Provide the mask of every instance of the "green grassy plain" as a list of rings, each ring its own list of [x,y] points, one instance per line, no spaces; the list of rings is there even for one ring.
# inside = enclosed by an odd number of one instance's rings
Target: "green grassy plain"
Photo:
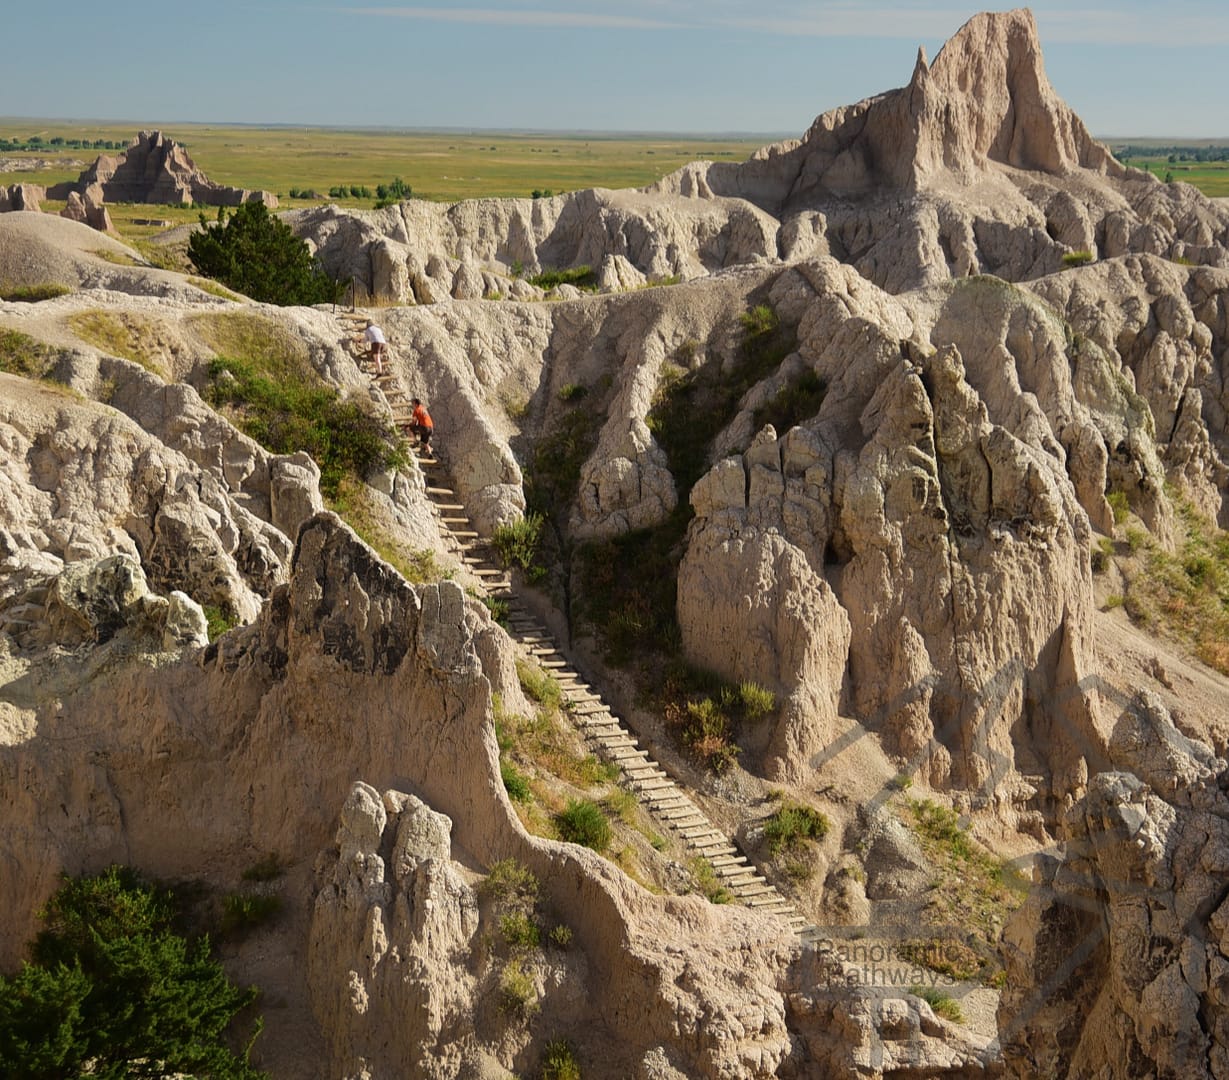
[[[535,189],[556,193],[592,187],[622,188],[647,185],[693,159],[741,161],[774,138],[716,139],[646,135],[415,132],[310,128],[268,128],[175,124],[162,127],[165,134],[186,145],[195,163],[216,183],[272,191],[280,195],[282,208],[311,205],[312,200],[288,199],[289,188],[310,189],[326,196],[330,187],[341,184],[375,187],[401,176],[416,197],[439,201],[484,197],[529,197]],[[95,124],[84,122],[0,119],[0,138],[83,137],[128,141],[136,135],[137,125]],[[4,183],[31,182],[46,186],[77,177],[85,165],[66,165],[62,168],[0,174]],[[92,163],[97,151],[39,149],[38,158]],[[341,205],[370,207],[375,199],[328,199]],[[31,157],[25,153],[0,156]]]
[[[1146,170],[1164,181],[1169,176],[1175,182],[1192,184],[1208,197],[1229,197],[1229,162],[1183,162],[1169,163],[1165,157],[1153,158],[1134,158],[1124,162],[1129,166]]]

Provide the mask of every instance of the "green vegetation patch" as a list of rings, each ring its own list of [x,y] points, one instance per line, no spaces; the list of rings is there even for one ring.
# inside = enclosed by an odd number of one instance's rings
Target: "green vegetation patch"
[[[310,454],[321,468],[320,490],[329,498],[336,497],[346,476],[362,479],[372,471],[405,465],[407,458],[402,440],[388,423],[357,400],[343,400],[336,390],[316,380],[276,377],[256,361],[219,357],[210,363],[207,398],[212,405],[226,407],[244,432],[274,453],[287,454],[302,450]]]
[[[258,1080],[266,1075],[248,1065],[248,1052],[262,1025],[259,1019],[250,1020],[245,1048],[238,1054],[231,1047],[238,1032],[235,1020],[256,1001],[257,990],[234,987],[212,954],[208,937],[187,939],[175,929],[180,913],[171,894],[147,883],[127,868],[113,867],[96,876],[66,880],[39,915],[44,924],[31,946],[31,960],[16,975],[0,977],[0,1068],[6,1076],[43,1080],[85,1076],[116,1079],[133,1076],[197,1075],[229,1080]]]
[[[57,283],[45,283],[32,285],[0,285],[0,300],[15,302],[40,302],[66,295],[73,291],[70,287]]]
[[[720,905],[732,903],[734,899],[733,893],[723,885],[715,869],[709,860],[700,855],[690,859],[688,866],[697,890],[711,903]]]
[[[541,1080],[581,1080],[582,1074],[574,1049],[567,1039],[554,1039],[546,1043],[543,1050],[541,1064]]]
[[[202,291],[219,298],[233,302],[243,302],[241,297],[215,282],[204,278],[190,277],[189,283]]]
[[[597,274],[588,264],[564,269],[550,269],[528,279],[529,283],[542,289],[548,290],[562,284],[567,284],[588,292],[598,292]]]
[[[573,799],[554,818],[562,839],[585,846],[599,853],[605,852],[610,844],[612,833],[610,823],[600,806],[589,800]]]
[[[770,423],[778,433],[782,434],[803,421],[816,415],[826,395],[826,382],[812,371],[806,371],[797,380],[782,387],[773,398],[755,410],[753,425],[757,432]]]
[[[936,875],[927,900],[927,916],[933,924],[963,928],[963,938],[951,935],[926,943],[915,958],[921,964],[964,978],[977,978],[990,985],[1001,977],[1002,967],[997,947],[1000,929],[1028,892],[1028,884],[1013,866],[993,856],[971,837],[955,812],[928,799],[905,799],[906,818]]]
[[[1062,264],[1064,268],[1072,268],[1090,264],[1095,261],[1095,256],[1090,250],[1076,250],[1064,254],[1061,259]]]
[[[258,366],[261,372],[277,379],[309,380],[317,376],[309,361],[305,345],[278,321],[261,315],[230,311],[203,314],[192,318],[190,325],[199,338],[216,354],[243,357]]]
[[[827,834],[830,824],[825,815],[811,808],[797,803],[787,801],[766,820],[763,828],[765,841],[773,858],[790,849],[797,848],[808,842],[822,840]]]
[[[510,523],[498,525],[492,535],[491,542],[505,567],[520,567],[530,582],[540,580],[548,572],[539,559],[539,546],[544,519],[541,513],[532,512],[527,515]]]
[[[231,893],[224,898],[222,926],[223,932],[230,935],[242,937],[254,930],[271,922],[282,910],[282,900],[278,895],[259,893]]]
[[[749,388],[776,369],[796,346],[794,334],[781,326],[773,309],[760,304],[741,316],[743,340],[732,371],[714,362],[692,372],[682,365],[690,360],[696,346],[686,346],[663,368],[647,424],[668,458],[678,491],[678,508],[657,528],[627,534],[606,542],[586,545],[579,553],[582,579],[585,584],[584,615],[602,637],[610,659],[618,664],[652,651],[677,656],[680,639],[676,616],[677,573],[692,512],[688,494],[707,467],[711,443],[736,414],[740,400]]]
[[[951,996],[936,988],[920,985],[916,985],[910,988],[910,993],[926,1001],[936,1015],[956,1023],[964,1023],[964,1017],[958,1003]]]
[[[527,777],[511,762],[501,761],[501,780],[510,799],[515,802],[529,802],[532,798],[532,791]]]
[[[1150,630],[1160,630],[1186,645],[1202,662],[1229,676],[1229,533],[1207,522],[1187,499],[1175,498],[1178,530],[1177,550],[1172,554],[1153,542],[1142,529],[1127,529],[1126,542],[1129,555],[1118,563],[1127,583],[1122,603],[1132,620]]]
[[[528,867],[511,857],[491,864],[487,876],[479,887],[480,894],[496,903],[531,909],[537,901],[540,890],[540,884],[536,876]]]
[[[0,372],[29,377],[43,377],[50,371],[58,356],[58,351],[19,331],[0,328]]]
[[[135,362],[152,373],[166,378],[165,366],[156,358],[164,353],[163,337],[159,326],[155,321],[130,312],[114,312],[95,309],[72,314],[68,319],[69,326],[79,338],[109,354]]]
[[[238,625],[238,620],[231,611],[218,605],[204,605],[203,610],[206,618],[208,638],[211,643],[223,634]]]
[[[388,532],[374,506],[370,492],[357,477],[343,475],[334,494],[327,499],[328,507],[342,517],[362,540],[409,582],[419,584],[438,581],[449,574],[439,563],[432,549],[418,549],[407,546]]]

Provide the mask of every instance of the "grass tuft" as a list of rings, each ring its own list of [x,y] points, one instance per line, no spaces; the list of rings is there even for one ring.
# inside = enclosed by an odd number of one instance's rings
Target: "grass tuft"
[[[0,300],[12,302],[23,302],[34,303],[56,298],[68,294],[73,291],[70,287],[59,283],[43,283],[45,284],[8,286],[0,285]]]
[[[958,1003],[946,993],[934,987],[915,985],[910,988],[910,993],[926,1001],[937,1016],[958,1023],[964,1023],[964,1017]]]
[[[282,899],[275,895],[256,894],[252,895],[233,893],[224,897],[222,924],[222,933],[243,936],[255,929],[272,921],[282,909]]]
[[[826,836],[830,826],[828,819],[824,814],[809,807],[791,802],[786,802],[765,821],[764,836],[772,856],[776,857],[785,851],[799,847],[808,841],[819,840]]]
[[[581,1080],[582,1074],[572,1045],[565,1039],[555,1039],[546,1043],[542,1053],[541,1074],[542,1080]]]
[[[603,853],[608,849],[612,834],[610,823],[600,807],[590,800],[572,799],[562,811],[555,815],[555,822],[562,838],[566,841],[586,846],[599,853]]]
[[[0,372],[22,376],[39,378],[44,377],[50,372],[58,355],[56,350],[19,331],[0,328]]]

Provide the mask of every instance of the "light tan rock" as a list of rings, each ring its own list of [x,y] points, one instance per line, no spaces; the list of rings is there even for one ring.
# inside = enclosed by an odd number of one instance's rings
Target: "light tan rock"
[[[1009,980],[998,1012],[1006,1062],[1013,1076],[1074,1075],[1092,1068],[1107,1077],[1137,1076],[1144,1072],[1173,1076],[1220,1077],[1229,1059],[1229,1028],[1224,1024],[1227,976],[1222,876],[1229,865],[1229,807],[1219,781],[1227,766],[1208,747],[1180,734],[1164,707],[1144,691],[1124,708],[1108,741],[1109,770],[1091,777],[1087,796],[1069,814],[1069,836],[1058,857],[1043,857],[1032,892],[1005,931],[1003,946]]]

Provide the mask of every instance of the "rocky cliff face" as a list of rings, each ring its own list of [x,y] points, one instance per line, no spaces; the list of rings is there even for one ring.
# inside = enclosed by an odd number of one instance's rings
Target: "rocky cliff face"
[[[269,192],[240,189],[218,184],[211,180],[194,164],[186,148],[156,131],[141,131],[125,150],[117,156],[102,155],[73,182],[56,185],[48,191],[48,198],[67,199],[75,192],[89,203],[101,207],[103,203],[130,202],[164,204],[191,203],[232,206],[248,202],[261,202],[270,207],[278,206],[277,196]]]
[[[416,201],[376,214],[306,211],[295,219],[296,230],[316,243],[331,273],[358,281],[371,295],[416,304],[497,292],[520,299],[524,283],[510,283],[510,267],[517,262],[531,275],[546,267],[589,265],[597,271],[612,259],[624,259],[643,275],[694,277],[740,263],[833,254],[891,293],[983,272],[1017,282],[1060,270],[1063,256],[1079,251],[1102,257],[1144,253],[1229,268],[1229,211],[1186,184],[1162,184],[1146,173],[1122,168],[1050,87],[1031,11],[1020,9],[973,17],[942,49],[931,66],[921,52],[908,86],[819,116],[803,138],[763,148],[747,162],[690,164],[642,192],[579,192],[550,199],[483,201],[439,207]]]
[[[1003,937],[1009,976],[999,1015],[1004,1054],[1012,1076],[1079,1075],[1093,1070],[1104,1076],[1220,1077],[1229,1075],[1229,1029],[1226,1025],[1228,980],[1224,875],[1229,849],[1229,804],[1225,763],[1204,744],[1186,737],[1175,727],[1167,710],[1145,691],[1127,703],[1108,734],[1106,770],[1091,778],[1087,794],[1069,813],[1069,839],[1060,851],[1039,861],[1035,887]]]
[[[430,403],[452,484],[478,530],[517,520],[544,484],[561,555],[553,583],[574,608],[550,613],[714,819],[767,864],[763,804],[787,794],[826,811],[833,828],[811,864],[772,871],[803,910],[833,933],[931,932],[938,859],[892,801],[898,787],[966,814],[981,838],[1037,867],[1031,894],[1008,930],[997,1041],[947,1022],[902,988],[867,988],[830,948],[803,943],[770,914],[644,890],[610,860],[528,832],[504,793],[495,706],[524,707],[511,641],[456,581],[411,585],[328,512],[307,456],[267,454],[197,394],[215,320],[252,320],[293,343],[324,382],[377,403],[328,310],[273,311],[209,298],[176,275],[91,257],[101,239],[76,223],[27,213],[0,221],[0,276],[37,273],[78,291],[43,304],[0,303],[0,322],[54,355],[44,381],[0,373],[0,813],[0,962],[11,966],[57,876],[120,861],[223,893],[269,850],[286,860],[286,919],[272,945],[232,951],[233,969],[275,987],[265,1060],[292,1075],[482,1077],[534,1072],[542,1045],[563,1033],[583,1042],[585,1075],[635,1078],[992,1075],[1224,1076],[1224,680],[1206,670],[1204,694],[1122,644],[1090,556],[1136,543],[1114,528],[1125,508],[1141,543],[1172,549],[1188,520],[1229,524],[1229,218],[1198,193],[1121,170],[1048,86],[1028,13],[977,16],[904,88],[820,117],[807,135],[738,165],[693,165],[647,190],[296,216],[328,266],[405,305],[379,310],[399,380]],[[577,548],[645,531],[667,539],[677,565],[677,645],[692,664],[773,690],[778,706],[725,777],[703,775],[591,647]],[[572,944],[517,957],[522,1010],[505,999],[509,955],[488,876],[510,858],[541,881],[540,909]],[[368,476],[361,497],[405,546],[445,554],[421,471]],[[148,369],[81,341],[74,316],[103,311],[146,329]],[[526,268],[590,263],[604,293],[543,292],[508,274],[514,261]],[[682,465],[666,409],[687,379],[712,390],[674,414],[712,436]],[[207,644],[203,608],[222,608],[243,625]],[[758,319],[779,350],[755,368],[747,349]],[[1101,670],[1108,649],[1132,692],[1120,694]],[[1094,264],[1057,272],[1071,250],[1094,253]],[[1137,687],[1164,686],[1172,713]]]

